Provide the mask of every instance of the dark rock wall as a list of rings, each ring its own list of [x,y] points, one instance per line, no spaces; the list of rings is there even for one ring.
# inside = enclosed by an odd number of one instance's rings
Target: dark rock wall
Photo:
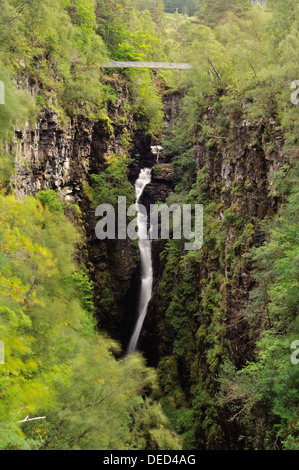
[[[57,189],[67,201],[74,203],[81,197],[84,180],[89,169],[93,131],[93,123],[84,119],[74,120],[64,127],[59,123],[57,114],[50,110],[45,110],[40,113],[38,121],[33,131],[28,128],[16,131],[16,144],[17,148],[15,186],[18,197],[28,194],[34,194],[43,189]]]
[[[286,156],[283,152],[283,135],[279,124],[274,119],[254,127],[247,120],[231,122],[230,128],[218,144],[216,131],[215,146],[203,141],[199,132],[193,148],[196,167],[191,184],[199,177],[199,183],[193,186],[192,192],[194,200],[203,201],[207,224],[204,228],[204,241],[202,249],[195,258],[188,258],[181,248],[177,255],[177,263],[170,264],[172,270],[165,268],[165,264],[173,255],[165,255],[159,266],[159,281],[154,292],[145,326],[152,333],[150,339],[155,346],[154,353],[150,356],[151,364],[158,367],[161,388],[169,403],[173,403],[172,417],[177,409],[186,408],[192,410],[193,416],[185,430],[192,430],[194,438],[193,446],[200,449],[246,449],[247,442],[244,430],[237,419],[233,420],[228,409],[218,407],[216,397],[219,390],[218,376],[221,364],[229,359],[238,368],[255,358],[255,343],[259,334],[259,329],[252,329],[244,312],[251,291],[255,284],[250,259],[246,256],[251,248],[261,246],[265,239],[262,227],[262,221],[270,218],[276,213],[281,202],[271,191],[271,175],[285,164]],[[204,118],[212,128],[216,118],[211,109]],[[173,364],[168,370],[165,364]]]
[[[60,121],[56,112],[49,109],[41,110],[35,128],[30,129],[29,125],[15,131],[15,144],[17,151],[14,184],[18,198],[30,194],[34,194],[43,189],[57,190],[66,201],[72,204],[78,204],[82,213],[82,222],[85,233],[85,243],[78,258],[88,266],[91,277],[95,284],[95,303],[100,327],[108,332],[114,338],[120,340],[125,346],[131,333],[135,322],[139,287],[139,271],[137,247],[128,240],[121,240],[100,242],[95,235],[96,218],[89,199],[84,189],[91,174],[99,174],[105,167],[105,159],[107,155],[125,153],[134,160],[128,176],[133,185],[142,167],[155,165],[156,159],[151,152],[152,139],[137,127],[130,109],[130,98],[126,83],[122,81],[116,81],[108,84],[116,89],[116,101],[107,105],[107,120],[96,121],[79,117],[64,123]],[[157,175],[154,179],[147,196],[148,204],[164,200],[172,186],[169,170],[165,181]],[[179,97],[168,95],[165,99],[165,129],[179,107]],[[123,136],[129,145],[123,143]]]
[[[242,247],[234,253],[238,263],[233,266],[233,259],[227,256],[229,250],[237,242],[240,235],[240,231],[232,221],[226,232],[225,247],[223,255],[224,265],[220,266],[219,260],[212,260],[207,252],[206,265],[199,274],[203,277],[207,276],[210,269],[221,270],[228,286],[223,290],[223,303],[228,329],[228,338],[230,342],[230,357],[238,367],[247,360],[253,359],[254,342],[249,337],[249,330],[246,321],[242,320],[242,311],[249,297],[250,290],[254,287],[254,280],[251,274],[252,268],[251,263],[243,258],[243,254],[252,246],[260,247],[264,240],[264,235],[262,230],[261,223],[264,219],[270,219],[277,211],[279,202],[275,196],[271,194],[271,177],[274,172],[282,168],[285,162],[285,157],[282,152],[283,136],[279,125],[273,120],[266,125],[259,125],[256,129],[246,121],[236,123],[231,136],[220,148],[207,148],[203,145],[199,145],[196,156],[197,160],[197,168],[201,169],[204,165],[208,168],[207,179],[208,192],[210,201],[216,200],[220,202],[219,221],[221,221],[225,210],[232,209],[242,222],[241,231],[244,231],[248,223],[253,223],[252,243],[246,247]],[[268,153],[267,148],[273,149]]]
[[[97,121],[82,118],[72,119],[66,125],[60,122],[56,113],[48,109],[41,111],[34,130],[27,126],[23,129],[17,129],[15,143],[17,150],[14,184],[18,198],[30,194],[34,194],[43,189],[57,190],[66,201],[72,204],[78,204],[82,213],[81,220],[85,233],[85,242],[78,255],[80,260],[85,263],[95,284],[95,303],[100,327],[108,331],[112,337],[123,341],[125,320],[130,302],[128,296],[136,266],[136,249],[128,240],[100,242],[95,235],[96,218],[94,209],[84,189],[90,181],[90,175],[100,173],[105,167],[105,157],[110,154],[128,153],[128,148],[123,146],[123,137],[135,141],[135,127],[133,115],[128,111],[129,93],[125,82],[112,82],[118,96],[114,103],[107,105],[107,120]]]

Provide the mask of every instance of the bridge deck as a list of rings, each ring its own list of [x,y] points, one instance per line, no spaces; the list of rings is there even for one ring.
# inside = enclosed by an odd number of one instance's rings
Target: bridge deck
[[[191,64],[187,63],[176,63],[154,62],[148,62],[126,61],[122,62],[116,61],[111,60],[108,64],[103,65],[104,68],[128,68],[151,69],[160,69],[183,70],[188,70],[192,68]]]

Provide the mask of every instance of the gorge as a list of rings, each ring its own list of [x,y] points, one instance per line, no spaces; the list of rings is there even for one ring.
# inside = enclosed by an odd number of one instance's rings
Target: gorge
[[[165,451],[240,450],[298,450],[298,365],[291,362],[291,345],[298,340],[298,163],[299,109],[292,98],[292,84],[299,75],[297,56],[299,15],[298,0],[257,2],[247,0],[180,2],[179,11],[172,11],[170,2],[155,1],[49,0],[43,2],[4,0],[0,5],[0,84],[5,83],[5,104],[0,104],[0,343],[5,350],[5,362],[0,364],[0,449]],[[172,223],[169,239],[151,239],[150,221],[141,209],[159,203],[204,206],[203,245],[197,250],[187,251],[183,240],[174,238]],[[98,239],[96,209],[101,203],[116,207],[120,195],[137,208],[139,238]],[[189,70],[113,69],[100,67],[110,62],[191,63]],[[39,416],[46,419],[29,421]]]

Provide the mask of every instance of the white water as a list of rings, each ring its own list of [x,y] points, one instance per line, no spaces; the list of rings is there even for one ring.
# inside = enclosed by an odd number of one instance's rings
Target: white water
[[[145,187],[145,186],[151,182],[151,169],[145,168],[140,171],[140,173],[135,185],[136,204],[138,213],[137,219],[138,231],[138,244],[140,252],[141,267],[142,279],[140,297],[139,301],[137,322],[129,344],[127,352],[128,354],[132,353],[136,350],[141,332],[147,312],[149,302],[152,296],[153,274],[151,248],[151,242],[148,233],[148,223],[147,216],[141,213],[139,204],[138,203]]]

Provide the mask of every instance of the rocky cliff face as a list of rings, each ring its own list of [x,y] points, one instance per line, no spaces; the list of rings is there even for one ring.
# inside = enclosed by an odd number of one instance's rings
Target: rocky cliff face
[[[222,272],[227,286],[222,289],[223,305],[227,323],[229,327],[227,331],[230,344],[230,357],[237,366],[252,358],[252,339],[246,336],[249,332],[247,324],[242,315],[242,311],[254,284],[251,274],[251,264],[242,256],[252,246],[258,247],[263,243],[264,239],[261,223],[264,219],[268,219],[276,213],[279,201],[274,195],[270,195],[271,185],[271,175],[285,165],[285,159],[281,150],[283,145],[283,134],[277,122],[273,119],[267,125],[261,124],[255,128],[247,121],[236,122],[233,131],[226,141],[219,147],[208,148],[203,144],[197,146],[195,153],[197,167],[199,171],[206,167],[206,183],[208,187],[207,194],[209,200],[219,203],[218,218],[221,224],[226,218],[230,211],[232,218],[225,223],[226,235],[223,246],[223,263],[219,260],[213,260],[207,251],[206,268],[201,272],[201,276],[208,276],[211,268]],[[234,256],[238,261],[234,265]]]
[[[116,98],[113,104],[107,104],[107,120],[96,121],[81,117],[69,119],[67,124],[62,122],[55,111],[47,109],[41,111],[34,129],[30,129],[29,124],[23,129],[15,129],[15,142],[17,150],[15,186],[19,197],[28,194],[34,194],[42,189],[57,189],[67,201],[74,203],[81,199],[83,185],[87,181],[89,173],[96,173],[101,171],[105,164],[105,158],[112,152],[117,155],[126,152],[122,142],[124,135],[134,136],[134,128],[133,115],[125,109],[129,99],[129,93],[125,83],[114,81],[113,85],[116,92]]]
[[[203,202],[209,225],[205,227],[204,244],[197,260],[187,259],[183,250],[177,252],[175,265],[168,266],[170,255],[160,256],[165,247],[164,241],[153,242],[154,278],[154,291],[141,337],[141,346],[151,365],[158,366],[164,396],[178,408],[196,409],[195,417],[198,422],[195,426],[196,442],[203,448],[243,448],[247,439],[238,440],[242,432],[237,423],[227,424],[228,417],[225,410],[214,408],[218,368],[224,358],[229,357],[238,368],[253,358],[254,336],[243,313],[244,306],[254,285],[250,261],[243,255],[253,246],[260,246],[264,239],[260,221],[275,214],[279,202],[275,196],[270,194],[272,173],[284,165],[284,157],[282,153],[283,137],[278,123],[274,119],[255,128],[246,120],[235,122],[220,144],[211,145],[199,138],[193,149],[195,166],[194,176],[196,200]],[[114,83],[118,99],[107,107],[107,120],[97,122],[82,118],[74,119],[67,125],[62,125],[54,111],[43,110],[34,131],[27,128],[16,131],[18,153],[15,183],[18,196],[35,193],[42,189],[57,189],[66,201],[78,204],[82,212],[82,221],[86,235],[85,247],[80,256],[88,267],[95,286],[95,302],[100,327],[126,346],[134,325],[140,282],[140,273],[137,248],[128,240],[101,242],[95,236],[96,219],[89,199],[84,189],[92,174],[97,174],[104,170],[106,155],[125,152],[135,160],[130,167],[129,180],[134,183],[142,167],[152,167],[152,182],[146,187],[141,200],[148,209],[151,204],[164,201],[174,188],[174,177],[170,158],[165,159],[162,154],[158,162],[149,147],[162,142],[153,141],[140,130],[136,130],[133,116],[126,105],[130,101],[125,83]],[[179,110],[181,94],[165,95],[165,131]],[[209,413],[214,416],[215,432],[204,431],[201,423]],[[212,128],[216,119],[211,110],[204,118]],[[124,140],[133,142],[130,148],[124,145]],[[177,387],[174,394],[171,387]]]
[[[121,326],[127,311],[128,294],[136,267],[136,250],[129,241],[100,242],[95,235],[96,218],[94,210],[84,188],[90,181],[90,175],[100,173],[105,167],[106,155],[113,154],[127,153],[128,149],[123,145],[124,137],[134,140],[135,127],[132,113],[128,111],[129,94],[126,84],[121,82],[112,82],[116,92],[116,99],[113,104],[107,105],[107,120],[98,121],[82,118],[73,119],[67,124],[62,124],[54,111],[45,108],[40,114],[35,128],[31,130],[29,126],[16,130],[16,144],[17,148],[15,186],[18,197],[30,194],[34,194],[43,189],[56,189],[69,204],[78,204],[82,213],[82,222],[85,232],[85,245],[79,256],[88,267],[95,286],[95,300],[99,322],[102,328],[106,329],[114,338],[122,339],[122,330]]]
[[[85,246],[79,257],[89,268],[91,277],[95,284],[95,301],[100,327],[125,345],[135,322],[135,313],[137,306],[139,283],[139,272],[137,247],[128,240],[120,240],[100,242],[95,235],[96,217],[84,187],[90,182],[90,174],[99,174],[105,167],[106,157],[112,153],[116,155],[124,153],[135,160],[130,169],[129,178],[133,185],[141,168],[145,166],[153,166],[157,163],[150,149],[152,141],[144,132],[137,129],[129,104],[130,99],[128,90],[125,82],[116,81],[108,84],[116,90],[116,101],[107,105],[107,120],[97,121],[80,117],[71,120],[66,124],[60,121],[55,111],[47,109],[41,111],[34,129],[30,129],[29,125],[22,129],[17,129],[15,142],[17,150],[16,163],[16,171],[14,183],[18,197],[30,194],[36,194],[39,190],[50,189],[57,190],[65,200],[71,204],[78,204],[82,213],[82,223],[85,230]],[[156,167],[152,184],[146,197],[148,204],[164,200],[172,187],[170,162],[164,162]],[[179,105],[179,95],[168,95],[165,99],[165,129],[176,113]]]
[[[18,196],[37,193],[41,189],[57,189],[67,202],[79,205],[82,211],[82,219],[86,234],[86,244],[82,259],[89,264],[95,285],[95,297],[100,325],[114,337],[125,343],[134,323],[139,284],[138,250],[128,241],[99,242],[95,236],[96,217],[84,189],[91,173],[98,174],[105,168],[105,157],[111,153],[118,154],[126,152],[135,160],[130,168],[129,179],[133,184],[143,166],[153,167],[152,182],[145,189],[142,200],[147,208],[153,203],[164,202],[174,187],[174,182],[171,158],[165,159],[162,152],[158,162],[150,149],[151,144],[160,144],[161,140],[154,142],[140,130],[136,130],[133,116],[128,110],[129,94],[125,83],[115,82],[116,100],[107,107],[107,121],[94,121],[82,118],[74,119],[67,124],[62,125],[54,111],[43,110],[34,129],[25,128],[16,130],[17,146],[17,161],[15,183]],[[254,131],[246,120],[235,124],[234,135],[219,147],[207,147],[203,141],[193,148],[197,172],[206,169],[205,181],[208,188],[208,198],[219,203],[219,220],[223,219],[225,211],[231,207],[236,214],[246,214],[245,220],[255,219],[252,236],[255,246],[259,245],[263,239],[259,221],[275,212],[277,203],[274,197],[269,197],[269,174],[283,165],[283,158],[280,153],[282,137],[278,124],[273,119],[266,127],[262,124]],[[159,256],[164,248],[164,241],[153,242],[153,253],[155,277],[155,289],[142,337],[142,346],[152,357],[152,350],[159,350],[158,343],[166,345],[165,338],[157,338],[158,324],[165,314],[159,306],[160,300],[157,291],[164,270]],[[226,264],[220,268],[228,284],[233,282],[234,288],[224,290],[223,299],[229,321],[236,320],[253,283],[248,265],[238,273],[232,271],[227,253],[224,254]],[[180,109],[181,93],[165,94],[164,100],[165,132]],[[206,277],[211,269],[219,269],[219,263],[208,254],[200,275]],[[235,330],[230,335],[232,356],[240,358],[240,346]],[[233,223],[227,230],[225,246],[230,248],[236,241],[237,235]],[[266,145],[269,141],[278,150],[265,152]],[[123,136],[132,142],[130,150],[123,145]],[[159,355],[155,354],[152,362],[157,363]],[[166,352],[164,345],[160,351],[163,356]],[[212,123],[214,118],[211,112],[208,118]]]
[[[254,127],[245,120],[232,122],[219,141],[216,136],[214,145],[198,137],[193,149],[195,171],[191,178],[189,201],[204,204],[204,241],[202,249],[193,257],[184,252],[183,245],[173,243],[160,264],[159,282],[154,293],[147,320],[152,322],[152,330],[156,331],[154,342],[157,353],[151,356],[152,363],[158,367],[161,386],[167,399],[167,405],[173,415],[184,408],[192,411],[192,418],[185,430],[192,430],[194,441],[190,440],[190,444],[202,449],[246,448],[246,435],[236,419],[230,424],[230,416],[225,408],[218,408],[215,398],[219,389],[218,377],[221,365],[228,359],[238,368],[254,358],[255,341],[259,332],[251,329],[244,310],[255,281],[252,276],[252,266],[247,254],[252,247],[262,245],[264,238],[261,221],[274,216],[280,203],[271,192],[271,174],[284,166],[285,160],[282,150],[283,136],[278,123],[274,119]],[[205,124],[212,129],[216,117],[211,109],[203,118]]]
[[[82,194],[83,184],[90,166],[91,146],[94,128],[93,122],[83,119],[77,119],[64,126],[59,123],[57,114],[50,110],[43,110],[34,129],[30,131],[29,127],[16,131],[17,145],[15,188],[19,197],[28,194],[34,194],[43,189],[57,189],[67,201],[75,204]]]

